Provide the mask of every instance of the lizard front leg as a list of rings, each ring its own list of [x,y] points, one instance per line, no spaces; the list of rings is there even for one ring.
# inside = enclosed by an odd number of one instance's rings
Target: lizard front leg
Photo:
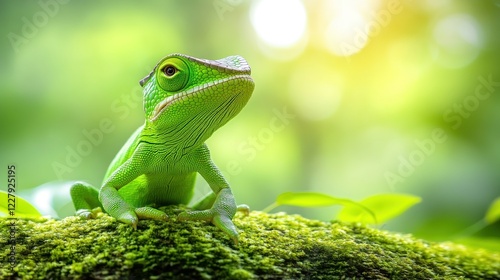
[[[238,232],[232,220],[237,210],[245,211],[248,212],[248,206],[245,205],[237,206],[235,200],[228,183],[224,178],[219,170],[211,160],[209,154],[208,148],[204,145],[196,163],[198,168],[197,171],[207,182],[214,193],[208,196],[197,204],[194,208],[207,208],[204,210],[194,210],[181,213],[178,217],[179,220],[203,220],[210,221],[229,236],[236,245],[238,242]]]
[[[141,149],[139,148],[134,154],[134,155],[117,168],[112,174],[104,183],[99,192],[99,200],[102,204],[104,210],[112,216],[120,221],[130,225],[131,225],[135,230],[139,219],[146,219],[167,220],[167,215],[161,211],[148,206],[135,208],[123,199],[118,192],[119,189],[129,183],[143,173],[144,163],[140,160],[144,158],[141,154]]]
[[[98,199],[98,190],[91,185],[87,183],[83,182],[75,182],[70,189],[70,194],[76,211],[76,215],[86,219],[96,218],[96,213],[95,209],[102,209],[102,205]]]

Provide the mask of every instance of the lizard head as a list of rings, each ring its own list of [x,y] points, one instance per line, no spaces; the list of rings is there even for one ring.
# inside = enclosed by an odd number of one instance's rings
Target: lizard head
[[[168,138],[172,137],[189,145],[201,144],[216,130],[240,112],[249,99],[254,88],[254,84],[250,74],[250,68],[245,59],[239,56],[232,56],[217,60],[208,60],[195,58],[180,54],[172,54],[160,60],[152,72],[140,81],[144,94],[144,108],[146,116],[146,127],[150,127],[160,133],[170,134]]]

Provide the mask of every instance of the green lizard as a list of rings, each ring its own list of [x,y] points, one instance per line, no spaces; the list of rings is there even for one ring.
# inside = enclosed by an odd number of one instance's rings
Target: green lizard
[[[171,54],[161,60],[149,75],[140,81],[144,94],[143,101],[146,120],[144,124],[135,131],[112,161],[99,190],[84,182],[77,182],[71,188],[71,197],[78,215],[87,218],[95,218],[92,209],[99,207],[118,220],[130,225],[135,229],[139,219],[168,220],[166,213],[152,207],[176,204],[187,204],[192,198],[196,173],[200,174],[210,186],[212,192],[193,206],[192,210],[183,212],[178,215],[178,220],[209,220],[238,243],[238,234],[232,220],[237,210],[248,212],[248,206],[244,205],[237,206],[229,185],[211,159],[208,148],[204,142],[219,128],[240,112],[249,99],[254,88],[250,68],[245,59],[239,56],[232,56],[214,61],[196,58],[180,54]]]

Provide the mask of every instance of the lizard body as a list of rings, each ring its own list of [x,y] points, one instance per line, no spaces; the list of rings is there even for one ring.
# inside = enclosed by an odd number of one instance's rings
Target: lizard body
[[[99,190],[84,182],[76,182],[71,189],[71,195],[77,214],[85,218],[93,218],[92,209],[99,207],[118,220],[136,228],[139,219],[167,220],[167,214],[153,207],[176,204],[188,204],[192,197],[196,173],[200,174],[210,186],[212,192],[199,202],[194,205],[192,210],[179,214],[178,220],[207,220],[213,223],[237,242],[238,234],[232,220],[236,210],[249,211],[246,205],[237,206],[228,184],[217,167],[211,160],[209,150],[205,142],[214,132],[239,113],[250,97],[254,87],[247,62],[241,56],[232,56],[215,61],[196,58],[180,54],[171,54],[160,61],[149,75],[140,81],[144,95],[145,123],[135,131],[115,157],[110,165]]]

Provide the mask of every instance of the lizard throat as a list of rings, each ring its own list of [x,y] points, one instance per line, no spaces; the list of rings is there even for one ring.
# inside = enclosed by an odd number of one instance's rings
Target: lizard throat
[[[250,76],[246,75],[236,75],[230,77],[219,80],[215,82],[210,83],[201,85],[179,93],[169,96],[159,103],[154,109],[153,114],[150,118],[151,121],[155,121],[162,113],[166,109],[173,104],[192,97],[198,94],[200,94],[213,87],[215,87],[230,81],[239,79],[246,80],[251,80]]]

